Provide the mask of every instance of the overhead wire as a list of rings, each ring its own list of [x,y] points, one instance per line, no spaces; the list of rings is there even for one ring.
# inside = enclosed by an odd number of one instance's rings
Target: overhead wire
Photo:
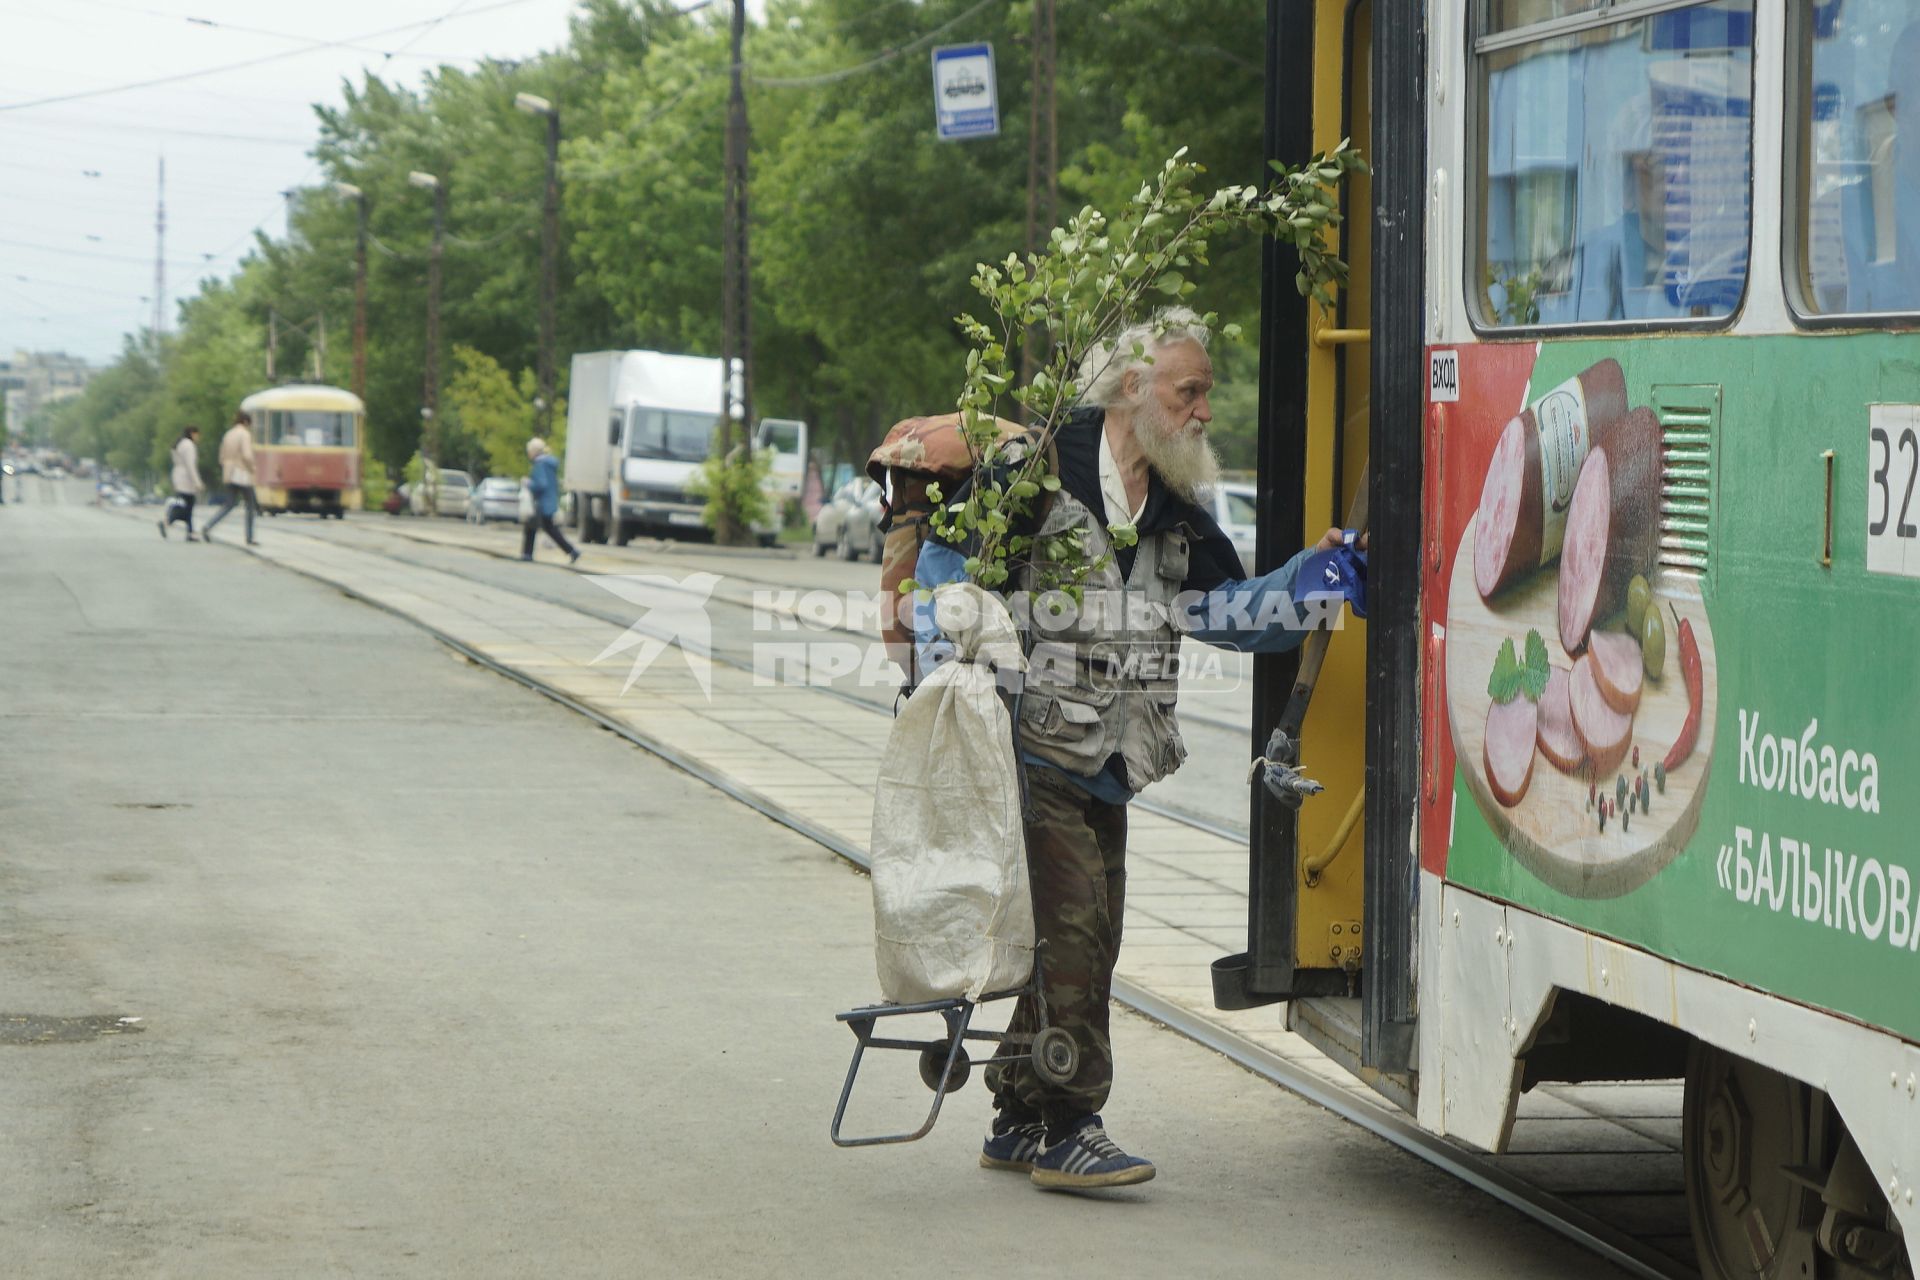
[[[124,298],[129,296],[128,291],[124,289],[107,289],[65,281],[56,281],[13,273],[11,279],[41,287],[70,291],[93,293],[113,297]]]
[[[347,47],[353,43],[413,30],[422,26],[435,27],[455,15],[444,14],[438,18],[418,21],[339,40],[317,40],[305,46],[212,67],[117,85],[99,87],[27,100],[0,104],[0,112],[8,112],[171,84],[266,64],[323,49]],[[492,4],[457,15],[466,18],[523,4],[530,0],[495,0]]]
[[[246,144],[270,145],[282,147],[304,145],[308,139],[286,135],[274,135],[144,124],[115,120],[51,120],[40,118],[13,117],[0,120],[0,125],[29,127],[34,129],[67,132],[109,130],[114,133],[136,133],[159,134],[171,137],[188,137]]]
[[[940,34],[1003,0],[979,0],[979,2],[907,43],[885,50],[866,62],[833,71],[803,76],[768,77],[757,74],[749,67],[743,69],[754,85],[782,88],[801,88],[837,82],[877,68],[905,54],[926,46]]]
[[[83,250],[0,237],[0,246],[4,246],[109,261],[133,262],[151,265],[154,260],[152,256],[139,257],[102,251]],[[201,265],[185,259],[167,259],[167,266],[193,267]]]
[[[471,0],[456,0],[454,6],[439,18],[401,44],[399,48],[386,54],[384,59],[389,61],[394,57],[400,55],[422,35],[435,29],[444,22],[458,14]]]

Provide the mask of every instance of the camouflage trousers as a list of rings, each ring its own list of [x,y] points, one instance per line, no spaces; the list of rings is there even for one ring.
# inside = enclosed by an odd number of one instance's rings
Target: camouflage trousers
[[[1101,1111],[1111,1090],[1113,1065],[1109,1033],[1109,996],[1121,937],[1125,882],[1126,806],[1097,800],[1053,768],[1030,765],[1025,767],[1030,807],[1026,826],[1028,863],[1037,938],[1044,940],[1042,990],[1048,1025],[1068,1028],[1079,1048],[1076,1075],[1062,1087],[1043,1081],[1027,1059],[990,1068],[985,1077],[1001,1112],[1020,1119],[1039,1118],[1058,1130],[1078,1116]],[[1021,997],[1008,1030],[1030,1034],[1038,1025],[1030,997]]]

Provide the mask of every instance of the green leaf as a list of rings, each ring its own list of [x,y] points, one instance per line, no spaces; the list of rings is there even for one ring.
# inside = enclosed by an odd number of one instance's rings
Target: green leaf
[[[1522,672],[1511,637],[1502,641],[1488,684],[1488,694],[1497,703],[1509,703],[1521,690]]]
[[[1525,662],[1521,672],[1521,688],[1529,699],[1536,702],[1543,695],[1551,674],[1547,645],[1538,630],[1529,630],[1525,643]]]

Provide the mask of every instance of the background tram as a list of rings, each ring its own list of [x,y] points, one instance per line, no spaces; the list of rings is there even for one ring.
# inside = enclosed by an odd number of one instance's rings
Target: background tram
[[[1375,170],[1346,193],[1352,285],[1329,316],[1301,303],[1286,251],[1269,249],[1263,319],[1259,563],[1265,569],[1346,513],[1364,483],[1372,512],[1372,609],[1335,640],[1303,734],[1302,757],[1329,789],[1294,815],[1255,789],[1248,952],[1215,965],[1216,1000],[1225,1008],[1284,1002],[1286,1021],[1437,1132],[1502,1151],[1521,1090],[1544,1081],[1684,1078],[1687,1199],[1704,1276],[1911,1276],[1920,1235],[1920,683],[1914,676],[1920,612],[1920,7],[1909,0],[1269,0],[1268,153],[1294,163],[1351,135]],[[1255,734],[1280,720],[1297,658],[1256,663]]]
[[[365,404],[351,392],[325,385],[289,384],[254,393],[242,402],[241,408],[252,416],[256,458],[256,493],[262,508],[270,512],[307,511],[343,519],[344,511],[362,509],[361,437]]]

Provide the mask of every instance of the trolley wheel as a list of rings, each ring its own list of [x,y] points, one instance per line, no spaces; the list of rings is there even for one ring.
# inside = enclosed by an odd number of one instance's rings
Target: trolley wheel
[[[1076,1073],[1078,1064],[1078,1051],[1070,1033],[1062,1027],[1049,1027],[1036,1034],[1031,1051],[1031,1058],[1036,1071],[1043,1080],[1050,1084],[1061,1086],[1068,1084]]]
[[[919,1056],[919,1073],[924,1085],[936,1092],[941,1092],[941,1073],[947,1066],[948,1048],[924,1049]],[[970,1077],[971,1061],[963,1046],[954,1059],[951,1070],[948,1074],[945,1091],[950,1092],[963,1088]]]

